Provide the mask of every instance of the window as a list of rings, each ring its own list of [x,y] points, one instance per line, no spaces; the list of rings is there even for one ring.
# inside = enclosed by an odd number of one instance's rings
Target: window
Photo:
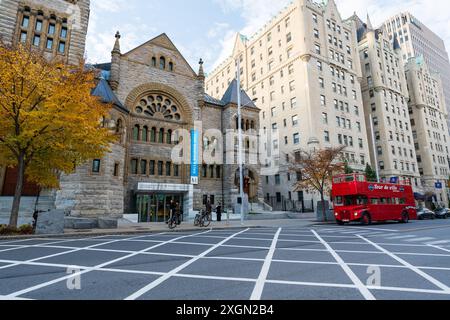
[[[27,39],[27,32],[23,31],[24,32],[21,32],[20,38],[20,42],[23,43],[25,43]]]
[[[35,26],[35,30],[39,32],[42,31],[43,22],[41,20],[37,20]]]
[[[164,57],[161,57],[160,60],[160,66],[159,66],[161,70],[164,70],[166,65],[166,61]]]
[[[24,16],[22,22],[22,28],[28,28],[30,19],[29,18],[28,16]]]
[[[328,114],[326,113],[322,113],[323,124],[328,124]]]
[[[298,116],[296,115],[295,114],[292,118],[292,126],[294,127],[298,125]]]
[[[100,173],[100,169],[101,161],[102,160],[97,159],[93,160],[92,171],[94,173]]]
[[[60,36],[61,38],[66,39],[67,37],[67,31],[68,31],[66,27],[64,27],[61,29]]]
[[[65,42],[60,42],[58,48],[58,52],[63,54],[64,52],[65,54]]]
[[[147,173],[147,160],[141,160],[140,163],[140,174],[142,175],[146,175]]]
[[[293,135],[293,142],[295,145],[300,143],[300,137],[299,133],[297,133]]]
[[[321,102],[321,106],[326,106],[326,97],[323,95],[320,96]]]
[[[179,177],[179,165],[175,165],[173,166],[174,172],[174,177]]]
[[[166,176],[171,176],[171,172],[172,164],[171,162],[166,162]]]
[[[315,50],[316,54],[321,54],[321,50],[319,45],[316,44],[315,46]]]
[[[48,37],[46,45],[46,49],[51,50],[52,50],[53,46],[53,39],[49,38]]]
[[[326,142],[330,142],[330,136],[329,131],[324,131],[324,141]]]
[[[39,35],[35,35],[33,39],[33,45],[35,46],[39,46],[40,44],[40,37]]]
[[[55,33],[55,24],[49,24],[48,28],[48,32],[46,32],[50,35],[54,35]]]
[[[152,159],[149,163],[149,175],[155,175],[155,161],[153,160]]]
[[[116,177],[120,176],[119,175],[120,165],[119,163],[115,163],[114,166],[113,176]]]
[[[158,175],[161,176],[163,175],[163,161],[158,161]]]
[[[136,159],[132,159],[131,162],[130,171],[131,169],[131,174],[135,174],[135,175],[139,172],[137,171],[138,169],[138,160]]]
[[[314,29],[314,35],[318,40],[319,38],[319,31],[316,29]]]
[[[289,33],[286,35],[286,40],[288,44],[292,39],[292,35],[293,34]]]
[[[292,109],[296,108],[297,104],[297,100],[295,97],[291,99],[291,107]]]

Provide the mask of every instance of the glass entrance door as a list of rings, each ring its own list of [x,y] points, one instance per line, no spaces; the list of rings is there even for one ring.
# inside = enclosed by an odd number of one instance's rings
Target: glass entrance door
[[[167,221],[170,217],[170,204],[172,199],[176,204],[182,214],[183,212],[184,198],[182,194],[166,194],[161,193],[157,194],[138,194],[136,197],[136,206],[138,214],[139,220],[138,218],[139,223],[152,222],[163,222]]]

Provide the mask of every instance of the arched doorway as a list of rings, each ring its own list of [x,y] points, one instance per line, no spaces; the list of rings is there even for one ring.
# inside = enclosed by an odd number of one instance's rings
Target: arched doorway
[[[257,199],[258,195],[258,183],[257,178],[253,171],[249,169],[244,167],[244,178],[243,189],[244,193],[248,195],[249,201],[252,202]],[[235,185],[240,192],[240,172],[238,168],[235,175]]]

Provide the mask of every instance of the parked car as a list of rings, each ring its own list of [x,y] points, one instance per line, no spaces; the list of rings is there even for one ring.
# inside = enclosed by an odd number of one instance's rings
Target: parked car
[[[450,209],[446,208],[440,208],[435,211],[436,218],[443,219],[445,219],[450,218]]]
[[[436,217],[436,214],[432,211],[426,208],[418,208],[417,211],[418,220],[433,219],[433,221]]]

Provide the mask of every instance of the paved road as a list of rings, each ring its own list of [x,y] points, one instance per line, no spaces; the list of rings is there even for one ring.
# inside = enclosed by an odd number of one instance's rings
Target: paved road
[[[318,299],[417,299],[450,300],[450,220],[414,222],[407,225],[397,224],[374,225],[369,227],[351,226],[329,226],[297,227],[294,222],[262,228],[223,230],[198,230],[198,232],[168,233],[129,236],[106,236],[75,239],[44,239],[0,241],[0,299],[128,299],[217,300],[281,299],[285,300]]]

